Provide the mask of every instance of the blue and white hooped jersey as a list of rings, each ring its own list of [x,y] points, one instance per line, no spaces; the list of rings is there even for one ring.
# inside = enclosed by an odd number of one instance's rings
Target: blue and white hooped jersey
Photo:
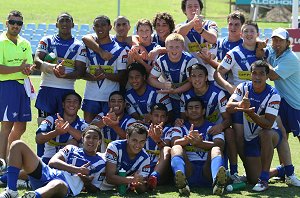
[[[201,99],[204,103],[205,107],[205,118],[209,121],[213,123],[218,124],[222,122],[223,120],[221,114],[225,112],[226,112],[226,107],[228,100],[223,91],[217,87],[212,83],[209,83],[209,87],[205,94],[201,96],[195,94],[194,88],[186,92],[181,95],[181,112],[185,112],[185,104],[187,100],[193,97],[197,97]]]
[[[82,49],[82,42],[77,39],[73,37],[69,40],[65,40],[61,39],[58,35],[52,35],[50,36],[46,36],[41,39],[39,43],[37,48],[37,52],[43,52],[47,54],[54,53],[57,58],[55,59],[53,63],[57,64],[64,60],[65,73],[69,73],[74,70],[75,61],[85,62],[86,56],[85,52]],[[41,86],[65,89],[74,89],[74,85],[75,79],[70,79],[58,78],[52,73],[48,73],[42,72],[41,77]]]
[[[184,148],[188,157],[189,161],[206,161],[208,152],[200,148],[195,147],[190,144],[184,147]],[[203,141],[214,141],[214,139],[221,139],[225,142],[224,133],[224,132],[221,133],[213,136],[208,133],[208,131],[214,124],[210,122],[206,121],[199,127],[195,127],[194,125],[194,130],[198,130],[198,132],[202,135],[203,139]],[[172,135],[172,138],[177,137],[181,138],[189,134],[189,132],[191,125],[189,122],[185,122],[182,127],[174,127],[174,131]]]
[[[166,94],[157,93],[157,89],[147,84],[146,90],[144,94],[140,96],[136,93],[134,89],[131,89],[127,91],[125,97],[127,105],[127,110],[130,115],[134,113],[138,113],[141,116],[150,113],[150,109],[152,105],[158,103],[162,103],[167,107],[168,111],[172,111],[172,107],[169,96]]]
[[[115,140],[119,140],[120,138],[116,132],[112,128],[108,126],[104,126],[102,129],[104,141],[106,144],[107,145],[111,142]],[[132,124],[136,122],[136,120],[129,115],[125,114],[124,114],[122,118],[119,121],[119,127],[123,129],[124,131]],[[94,118],[93,122],[95,121],[97,122],[101,120],[104,115],[104,113],[100,113]]]
[[[220,65],[224,67],[225,69],[230,70],[232,71],[233,77],[233,83],[236,87],[239,83],[245,82],[243,81],[251,80],[251,74],[250,70],[251,68],[251,64],[257,60],[255,50],[253,51],[248,50],[244,48],[242,44],[241,44],[228,52],[225,57],[221,62]]]
[[[158,43],[152,42],[150,45],[146,46],[144,46],[144,47],[148,53],[154,49],[160,47],[160,45],[156,44]],[[150,60],[146,61],[148,60],[144,60],[148,65],[152,65],[153,63],[154,62]],[[158,59],[157,58],[156,56],[154,60]]]
[[[232,94],[231,98],[238,102],[242,100],[244,96],[247,91],[249,92],[250,107],[255,107],[255,113],[259,115],[271,114],[272,115],[277,116],[278,114],[281,99],[279,94],[277,90],[273,87],[267,84],[265,89],[262,93],[258,94],[254,92],[253,86],[251,81],[247,81],[249,82],[245,82],[238,85],[234,93]],[[249,141],[253,139],[258,136],[258,133],[262,128],[255,123],[246,113],[243,113],[244,136],[245,140]],[[277,125],[276,121],[275,121],[272,127],[276,129]]]
[[[142,176],[144,177],[148,177],[150,172],[150,159],[146,151],[143,149],[138,153],[134,159],[130,159],[128,155],[126,147],[127,145],[127,140],[117,140],[110,143],[109,144],[105,153],[106,161],[115,164],[117,167],[117,172],[122,169],[126,170],[126,175],[132,175],[137,172]]]
[[[182,56],[180,60],[176,63],[172,62],[171,61],[168,56],[168,54],[164,54],[164,55],[158,58],[154,64],[154,66],[151,71],[152,75],[158,78],[161,76],[165,79],[171,82],[172,82],[172,84],[176,86],[176,88],[181,86],[188,81],[189,74],[188,69],[189,67],[198,62],[196,58],[195,58],[190,54],[186,52],[182,52]],[[170,95],[170,97],[179,99],[180,96],[177,94],[175,95]]]
[[[159,148],[152,138],[148,136],[145,146],[146,151],[148,154],[150,158],[150,163],[151,167],[154,167],[156,164],[159,158],[160,153],[160,149]],[[167,140],[171,141],[172,134],[173,128],[172,126],[168,125],[163,127],[163,133],[161,137],[162,140]],[[148,128],[149,130],[149,126],[147,126]]]
[[[206,67],[208,71],[208,79],[209,81],[213,81],[213,74],[215,70],[215,69],[208,64],[204,63],[202,59],[198,57],[197,52],[201,50],[201,48],[206,47],[206,45],[207,41],[194,29],[192,28],[184,38],[185,40],[185,45],[186,51],[187,51],[193,55],[198,61],[198,62]],[[214,21],[208,20],[206,20],[204,25],[203,28],[207,31],[212,31],[216,33],[217,36],[218,30],[217,24]],[[216,44],[208,44],[210,50],[209,51],[216,56],[217,52]],[[183,23],[181,24],[186,24],[187,22],[187,21]]]
[[[88,163],[90,163],[91,164],[87,167],[90,171],[89,175],[94,177],[92,181],[92,184],[99,189],[105,177],[105,170],[106,162],[105,157],[103,153],[96,153],[96,155],[92,156],[88,155],[85,153],[83,148],[79,148],[70,144],[59,151],[59,152],[65,159],[65,163],[73,165],[77,167],[80,167]],[[66,171],[62,171],[67,181],[68,185],[69,185],[74,196],[78,193],[78,195],[82,189],[78,189],[79,185],[78,185],[80,182],[83,187],[83,183],[81,179],[77,174],[73,174]]]
[[[101,58],[99,54],[90,49],[86,47],[86,51],[87,57],[86,61],[87,67],[87,72],[91,73],[100,67],[107,73],[116,74],[121,70],[126,70],[127,58],[127,53],[125,49],[117,44],[114,40],[112,42],[99,46],[103,49],[113,54],[113,58],[107,61]],[[119,91],[119,83],[108,79],[104,79],[97,81],[86,81],[86,85],[84,95],[84,99],[95,101],[102,101],[107,102],[110,94],[114,91]]]
[[[73,139],[73,137],[68,133],[64,133],[66,134],[59,135],[56,137],[45,143],[44,146],[43,151],[38,150],[37,152],[42,154],[41,158],[44,160],[49,161],[51,157],[55,155],[58,151],[64,147],[69,140]],[[36,134],[43,133],[47,133],[51,131],[55,130],[55,120],[58,119],[56,114],[45,118],[41,123],[37,131],[36,130]],[[78,117],[76,119],[71,125],[74,129],[76,129],[80,131],[84,131],[84,130],[88,125],[84,120]],[[38,147],[38,149],[43,149],[40,147]]]

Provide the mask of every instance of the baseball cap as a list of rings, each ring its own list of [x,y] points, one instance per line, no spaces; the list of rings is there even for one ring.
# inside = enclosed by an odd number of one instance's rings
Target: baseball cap
[[[271,38],[276,36],[282,39],[286,39],[285,40],[289,38],[289,33],[283,28],[278,28],[274,30],[272,34]]]

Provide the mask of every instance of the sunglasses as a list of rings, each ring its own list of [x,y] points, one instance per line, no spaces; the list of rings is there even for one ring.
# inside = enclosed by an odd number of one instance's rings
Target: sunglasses
[[[8,22],[10,25],[14,25],[17,24],[18,26],[22,26],[23,25],[23,21],[13,20],[8,20]]]

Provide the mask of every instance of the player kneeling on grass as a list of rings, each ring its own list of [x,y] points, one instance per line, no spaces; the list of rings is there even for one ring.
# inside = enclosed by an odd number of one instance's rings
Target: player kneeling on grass
[[[148,179],[148,189],[151,190],[155,189],[158,183],[161,184],[166,184],[171,177],[170,160],[171,154],[170,156],[171,151],[170,144],[171,138],[171,134],[173,130],[173,127],[169,125],[165,125],[168,119],[168,111],[165,105],[161,103],[158,103],[151,106],[150,118],[151,122],[148,132],[149,137],[148,138],[145,147],[148,154],[150,158],[150,167],[151,173]]]
[[[102,190],[109,190],[115,187],[115,185],[126,185],[131,187],[131,189],[135,189],[139,193],[147,191],[146,180],[149,175],[150,171],[150,159],[147,153],[143,148],[146,142],[148,133],[147,128],[143,125],[139,123],[134,123],[126,129],[126,140],[117,140],[110,143],[109,144],[106,151],[106,178]],[[126,177],[119,176],[118,172],[123,169],[126,171]]]
[[[94,126],[88,126],[83,134],[83,148],[79,148],[75,146],[71,145],[66,146],[53,156],[49,162],[49,165],[44,164],[38,156],[21,140],[16,141],[11,145],[8,163],[8,181],[6,190],[0,194],[0,198],[17,198],[18,194],[16,186],[19,173],[22,168],[29,175],[29,179],[32,187],[35,191],[30,191],[25,193],[22,198],[30,197],[31,198],[65,197],[69,194],[78,195],[84,187],[89,192],[96,192],[100,186],[104,178],[101,177],[105,169],[105,160],[96,152],[101,140],[101,133],[98,127]]]
[[[277,117],[281,99],[279,94],[276,89],[265,83],[268,78],[269,68],[268,64],[264,61],[255,61],[251,66],[251,77],[252,81],[245,82],[238,85],[230,99],[227,105],[227,110],[230,112],[243,111],[244,140],[239,140],[244,142],[245,165],[247,176],[247,181],[251,183],[257,183],[252,190],[257,191],[263,191],[268,189],[268,181],[270,177],[269,173],[275,147],[277,149],[280,159],[284,165],[285,173],[287,176],[287,183],[292,185],[299,186],[300,182],[294,174],[294,168],[291,162],[289,146],[286,139],[282,137],[282,131],[277,127],[276,118]]]
[[[213,136],[208,133],[209,129],[215,125],[207,121],[204,119],[205,111],[205,107],[203,101],[196,97],[193,97],[186,101],[186,107],[185,105],[187,120],[182,127],[174,128],[172,135],[172,141],[175,141],[171,151],[171,165],[175,178],[175,183],[181,194],[186,195],[190,194],[189,186],[211,186],[213,183],[213,194],[222,195],[224,187],[227,182],[227,177],[225,168],[223,166],[223,161],[222,152],[224,145],[224,134],[223,132]]]

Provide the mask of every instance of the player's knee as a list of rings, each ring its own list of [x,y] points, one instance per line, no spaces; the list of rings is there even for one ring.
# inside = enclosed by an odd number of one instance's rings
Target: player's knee
[[[222,149],[218,146],[216,146],[212,148],[211,151],[212,158],[218,156],[222,156]]]
[[[171,150],[171,156],[180,155],[182,155],[183,151],[183,149],[181,145],[174,145]]]
[[[49,182],[49,188],[53,189],[56,193],[55,194],[59,197],[64,197],[66,196],[68,191],[68,187],[66,183],[61,180],[51,180],[53,181]]]
[[[24,141],[22,140],[16,140],[12,142],[10,146],[10,151],[15,150],[20,150],[26,145]]]

